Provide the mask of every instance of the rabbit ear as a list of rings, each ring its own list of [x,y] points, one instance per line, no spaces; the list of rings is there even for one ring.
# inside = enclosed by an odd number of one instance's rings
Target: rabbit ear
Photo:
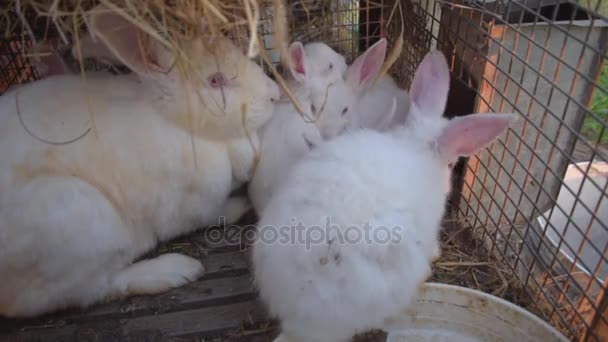
[[[154,72],[165,72],[170,68],[171,60],[169,52],[158,44],[155,44],[150,36],[146,34],[132,23],[103,4],[97,6],[92,10],[91,25],[91,32],[111,51],[113,55],[132,70],[141,75],[148,75]]]
[[[290,67],[290,71],[294,79],[299,82],[305,82],[307,75],[306,60],[306,56],[304,48],[301,42],[296,41],[291,44],[288,50],[289,54]]]
[[[70,71],[64,60],[54,48],[46,43],[39,43],[31,48],[31,51],[35,54],[40,54],[40,56],[35,56],[31,58],[32,61],[37,70],[42,77],[46,77],[54,75],[68,74]]]
[[[72,47],[72,55],[75,59],[79,59],[79,52],[83,58],[94,58],[105,63],[112,64],[123,64],[106,45],[99,39],[95,40],[92,35],[83,35],[79,40],[79,44]],[[80,47],[80,51],[76,50]]]
[[[352,63],[347,69],[345,77],[346,81],[358,91],[362,91],[371,85],[380,71],[386,55],[387,41],[384,37],[369,48]]]
[[[452,160],[457,157],[472,155],[492,142],[500,136],[505,129],[515,122],[517,116],[514,114],[507,114],[481,113],[460,117],[450,120],[439,136],[436,141],[437,148],[441,156],[448,160]]]
[[[416,105],[421,115],[431,115],[441,117],[445,109],[448,95],[450,78],[448,65],[446,60],[442,53],[435,51],[427,54],[417,69],[415,76],[410,89],[410,96],[412,103]]]

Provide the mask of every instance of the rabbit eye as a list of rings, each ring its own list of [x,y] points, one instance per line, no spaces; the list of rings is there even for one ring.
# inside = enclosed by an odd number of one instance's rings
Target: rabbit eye
[[[343,116],[347,113],[349,108],[347,107],[345,107],[342,111],[342,116]]]
[[[316,112],[316,108],[314,104],[311,104],[311,111],[314,115]]]
[[[226,84],[226,79],[223,73],[219,72],[212,74],[208,79],[209,85],[213,88],[220,88],[225,86]]]
[[[333,68],[333,63],[330,63],[329,66],[329,70],[332,70]]]

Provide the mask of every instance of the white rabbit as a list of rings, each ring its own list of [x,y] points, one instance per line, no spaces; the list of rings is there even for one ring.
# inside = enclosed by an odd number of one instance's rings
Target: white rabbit
[[[247,130],[254,132],[271,117],[274,100],[280,96],[278,86],[253,62],[226,38],[216,37],[210,50],[202,40],[186,40],[181,47],[200,80],[183,81],[170,51],[148,38],[141,43],[147,48],[143,54],[136,39],[140,35],[134,25],[100,5],[89,20],[93,31],[134,74],[121,76],[90,74],[84,84],[79,75],[52,76],[16,89],[0,96],[0,267],[0,315],[12,317],[33,316],[66,307],[84,306],[115,297],[162,292],[196,279],[204,273],[202,262],[184,255],[172,253],[134,263],[135,259],[154,247],[157,243],[191,231],[203,225],[215,224],[222,214],[229,221],[239,217],[248,206],[244,197],[228,199],[233,171],[228,141],[243,139]],[[95,121],[95,130],[68,144],[58,144],[91,127],[91,114]],[[242,107],[247,108],[247,120],[242,122]]]
[[[304,45],[296,40],[289,48],[290,60],[292,63],[286,76],[289,81],[294,81],[308,89],[317,92],[324,92],[329,84],[341,80],[347,68],[345,58],[326,44],[321,42],[312,42]]]
[[[299,113],[289,99],[284,98],[276,104],[272,118],[261,130],[261,148],[260,159],[249,186],[249,196],[256,213],[261,213],[272,195],[289,174],[292,167],[313,147],[325,140],[332,139],[346,130],[358,125],[356,110],[357,97],[363,92],[380,70],[386,53],[386,40],[381,40],[359,57],[346,73],[346,81],[341,76],[332,82],[324,81],[316,81],[308,75],[308,55],[304,54],[302,45],[297,42],[290,46],[289,51],[292,66],[290,70],[293,76],[292,88],[300,105],[306,112],[306,119]],[[310,79],[318,87],[327,87],[310,89]]]
[[[252,256],[255,279],[261,298],[267,305],[271,314],[279,318],[282,331],[276,341],[348,341],[355,334],[374,328],[383,328],[386,320],[408,307],[419,287],[430,274],[431,259],[438,242],[438,235],[446,197],[450,190],[449,162],[460,156],[470,155],[498,137],[515,117],[508,114],[474,114],[449,121],[441,117],[445,107],[449,84],[449,70],[444,56],[436,52],[427,55],[418,69],[411,89],[412,109],[408,118],[409,123],[390,132],[363,130],[342,135],[315,148],[294,167],[290,176],[273,196],[261,217]]]
[[[407,114],[409,110],[409,97],[407,91],[399,87],[391,76],[387,74],[382,76],[377,83],[356,97],[357,101],[356,105],[359,117],[358,120],[360,127],[369,128],[381,131],[385,131],[399,125],[403,125]],[[322,66],[327,69],[326,65],[341,66],[333,71],[340,71],[345,75],[347,68],[344,57],[333,50],[328,50],[326,46],[319,49],[320,53],[308,53],[308,64],[315,66]],[[394,117],[390,116],[393,97],[397,102],[397,108],[396,113],[400,114]],[[306,44],[307,48],[312,44]],[[322,71],[318,69],[318,74]]]

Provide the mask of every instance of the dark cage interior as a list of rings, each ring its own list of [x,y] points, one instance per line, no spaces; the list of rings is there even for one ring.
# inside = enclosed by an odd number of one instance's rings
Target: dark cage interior
[[[468,159],[461,159],[454,168],[453,189],[442,235],[442,257],[434,263],[432,281],[468,286],[504,298],[540,316],[572,340],[608,342],[608,110],[608,0],[373,0],[292,0],[288,6],[290,36],[304,42],[322,40],[347,57],[348,63],[383,36],[388,38],[390,50],[402,33],[404,42],[401,53],[389,72],[401,87],[407,89],[423,56],[433,48],[444,52],[453,73],[445,116],[451,118],[477,112],[516,112],[521,119],[493,145]],[[160,246],[154,253],[178,251],[202,260],[208,271],[201,280],[161,295],[131,298],[97,306],[87,310],[70,310],[29,320],[0,319],[0,340],[196,340],[266,341],[276,334],[276,322],[268,321],[253,288],[245,246],[212,243],[226,231],[220,228],[209,228]],[[32,45],[27,34],[4,35],[0,41],[0,91],[41,77],[34,64],[23,52]],[[278,54],[272,45],[271,10],[264,13],[260,32],[273,61],[278,63]],[[18,17],[8,11],[1,23],[19,23]],[[384,334],[361,336],[361,340],[382,341]],[[106,68],[87,60],[85,70]],[[52,41],[63,49],[61,36],[54,35]],[[247,217],[242,224],[255,223],[255,217]],[[270,2],[260,0],[261,8],[270,8]],[[72,67],[76,72],[80,66],[72,59]],[[45,28],[35,29],[44,36]]]

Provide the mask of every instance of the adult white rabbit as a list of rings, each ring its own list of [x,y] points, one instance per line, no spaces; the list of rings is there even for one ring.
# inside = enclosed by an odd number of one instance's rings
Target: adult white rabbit
[[[158,293],[194,280],[204,273],[203,265],[196,259],[173,253],[133,263],[135,259],[154,247],[158,241],[167,240],[205,225],[216,223],[222,214],[228,222],[239,217],[249,206],[244,197],[228,199],[234,171],[227,141],[242,139],[247,131],[253,132],[270,118],[274,101],[280,96],[278,86],[265,75],[260,67],[247,58],[227,38],[216,37],[210,49],[202,39],[182,42],[182,48],[195,72],[183,80],[170,52],[120,16],[99,5],[90,19],[91,28],[120,61],[136,73],[129,75],[90,74],[84,84],[79,75],[53,76],[15,89],[0,97],[0,258],[0,316],[33,316],[69,306],[86,306],[105,299],[130,295]],[[92,117],[96,129],[70,143],[59,144],[92,127]],[[243,123],[243,108],[248,115]]]
[[[259,230],[252,254],[255,278],[262,299],[268,306],[270,313],[280,319],[282,332],[276,341],[349,341],[353,335],[374,328],[383,328],[385,321],[407,307],[415,296],[418,288],[430,274],[431,259],[436,249],[446,196],[450,190],[450,162],[461,156],[471,155],[498,137],[515,117],[508,114],[475,114],[450,120],[442,118],[449,87],[449,69],[442,54],[435,52],[427,55],[419,67],[411,88],[412,109],[407,124],[389,132],[362,130],[342,135],[317,147],[295,166],[290,176],[271,199],[258,224]]]
[[[340,76],[332,82],[324,81],[314,81],[316,87],[323,87],[327,84],[325,89],[310,89],[309,65],[303,46],[297,42],[292,44],[288,50],[291,63],[292,84],[291,88],[307,117],[302,117],[288,98],[284,98],[276,104],[274,113],[271,119],[261,130],[261,147],[260,160],[248,188],[252,204],[258,215],[263,211],[273,193],[282,183],[289,174],[293,166],[313,147],[325,140],[332,139],[348,129],[358,125],[356,110],[357,97],[363,92],[380,70],[386,53],[386,40],[381,40],[359,57],[346,73],[346,81]]]

